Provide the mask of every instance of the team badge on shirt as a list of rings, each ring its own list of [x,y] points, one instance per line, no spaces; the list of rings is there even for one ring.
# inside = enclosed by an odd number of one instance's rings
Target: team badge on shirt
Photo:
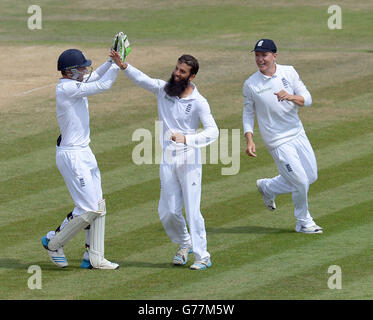
[[[289,84],[289,83],[284,77],[281,79],[283,84],[285,88],[288,88]]]

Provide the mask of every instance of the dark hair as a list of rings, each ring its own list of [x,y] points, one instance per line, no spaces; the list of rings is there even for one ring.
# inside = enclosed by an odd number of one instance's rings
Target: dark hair
[[[190,71],[191,75],[196,75],[199,69],[199,64],[197,59],[190,55],[184,54],[178,60],[179,63],[184,63],[191,67],[191,69]]]

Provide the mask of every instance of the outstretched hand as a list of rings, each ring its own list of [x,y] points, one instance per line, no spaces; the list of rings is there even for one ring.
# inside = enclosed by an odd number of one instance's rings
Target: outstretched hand
[[[115,64],[123,70],[127,68],[127,64],[122,61],[122,59],[120,55],[117,51],[113,50],[112,49],[109,55],[112,59]]]

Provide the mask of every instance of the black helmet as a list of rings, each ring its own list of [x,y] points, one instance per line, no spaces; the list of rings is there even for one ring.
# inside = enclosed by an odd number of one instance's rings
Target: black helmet
[[[83,53],[80,50],[76,49],[69,49],[65,51],[59,56],[58,63],[58,71],[62,71],[62,70],[74,68],[87,67],[91,65],[91,60],[87,60]]]

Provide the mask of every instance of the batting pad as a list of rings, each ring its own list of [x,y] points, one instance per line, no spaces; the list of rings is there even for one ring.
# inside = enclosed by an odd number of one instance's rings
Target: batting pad
[[[89,233],[90,240],[89,253],[90,262],[93,268],[99,268],[104,260],[104,247],[105,225],[105,219],[106,211],[105,198],[99,202],[98,207],[100,214],[96,219],[94,219],[90,226]]]
[[[66,226],[51,239],[48,245],[49,250],[53,251],[58,249],[65,245],[69,241],[80,231],[85,228],[89,225],[96,219],[100,212],[87,212],[75,217],[66,224]]]

